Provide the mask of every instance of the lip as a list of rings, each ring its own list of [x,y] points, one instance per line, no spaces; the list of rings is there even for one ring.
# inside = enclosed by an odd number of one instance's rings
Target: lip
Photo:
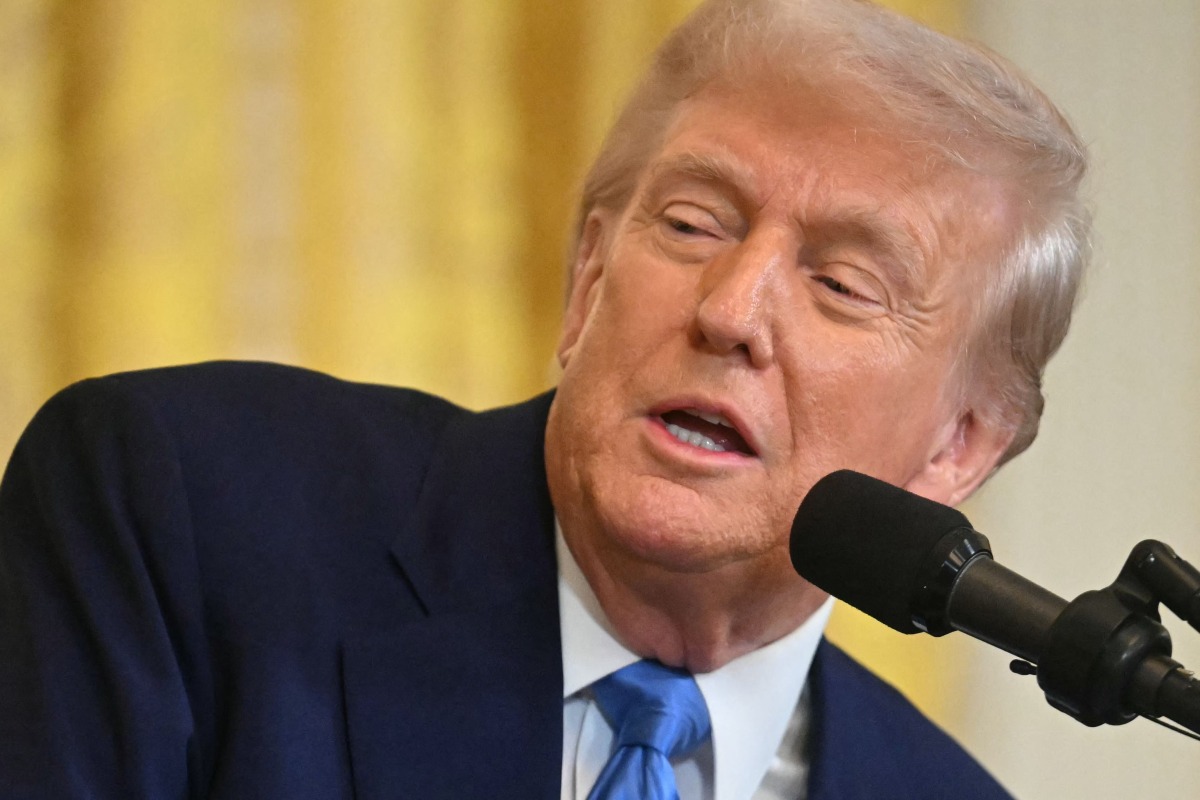
[[[758,440],[738,410],[728,404],[706,398],[694,397],[681,397],[668,400],[654,405],[648,412],[648,417],[673,441],[684,447],[695,450],[692,446],[686,445],[667,433],[662,418],[663,413],[692,409],[707,413],[721,415],[743,439],[753,453],[703,451],[716,456],[733,456],[743,460],[761,458],[762,449]]]

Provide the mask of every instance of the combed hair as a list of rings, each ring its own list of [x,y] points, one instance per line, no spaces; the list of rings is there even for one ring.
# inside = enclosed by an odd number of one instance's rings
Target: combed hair
[[[623,211],[633,194],[642,170],[659,149],[681,101],[714,83],[735,86],[773,80],[817,89],[852,107],[903,123],[950,163],[1002,178],[1016,189],[1022,223],[1003,252],[973,266],[987,271],[973,329],[959,353],[958,388],[977,413],[1014,433],[1000,464],[1025,450],[1036,436],[1044,403],[1041,389],[1043,370],[1066,334],[1090,250],[1090,215],[1079,194],[1088,163],[1085,149],[1067,121],[1044,94],[1007,61],[982,46],[953,39],[864,0],[709,0],[692,13],[657,49],[649,69],[619,115],[586,178],[576,228],[576,243],[588,214],[595,208]]]

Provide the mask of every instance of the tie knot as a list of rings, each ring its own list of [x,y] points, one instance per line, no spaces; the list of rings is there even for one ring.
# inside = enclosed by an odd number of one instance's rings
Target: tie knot
[[[630,665],[594,683],[592,688],[597,702],[614,730],[616,747],[639,745],[652,748],[670,758],[685,756],[694,750],[709,737],[711,726],[706,704],[692,675],[684,670],[667,667],[656,661],[644,660]]]

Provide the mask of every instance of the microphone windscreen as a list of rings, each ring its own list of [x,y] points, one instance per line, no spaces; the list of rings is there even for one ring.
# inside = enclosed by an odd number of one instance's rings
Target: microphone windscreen
[[[921,632],[913,623],[914,605],[919,594],[941,567],[942,554],[937,545],[950,532],[971,526],[966,517],[954,509],[857,472],[843,470],[829,474],[815,484],[804,499],[794,521],[790,543],[791,560],[798,573],[814,585],[904,634]]]

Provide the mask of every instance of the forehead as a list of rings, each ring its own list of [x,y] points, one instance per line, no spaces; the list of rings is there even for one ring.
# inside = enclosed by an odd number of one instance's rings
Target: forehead
[[[765,85],[736,87],[710,86],[682,102],[658,152],[642,173],[641,188],[650,192],[680,185],[708,188],[747,215],[771,217],[798,227],[810,243],[836,242],[864,247],[885,254],[890,262],[902,265],[908,279],[923,280],[930,269],[997,254],[1013,228],[1011,195],[1001,178],[954,164],[931,139],[932,134],[902,121],[858,110],[826,93],[802,85]]]

